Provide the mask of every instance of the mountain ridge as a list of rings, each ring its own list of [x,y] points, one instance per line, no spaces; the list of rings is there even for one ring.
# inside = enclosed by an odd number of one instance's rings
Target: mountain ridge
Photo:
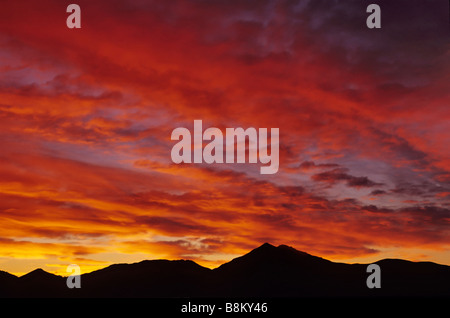
[[[384,259],[374,262],[381,267],[381,275],[382,289],[369,289],[366,285],[366,279],[371,274],[366,271],[368,264],[355,264],[338,263],[300,251],[286,245],[275,246],[265,243],[243,255],[212,269],[202,266],[191,260],[144,260],[139,262],[113,264],[101,269],[81,275],[81,289],[69,289],[66,285],[66,277],[54,275],[39,268],[19,277],[0,270],[0,297],[226,297],[403,297],[407,296],[424,297],[450,297],[450,266],[429,262],[415,262],[399,259]]]

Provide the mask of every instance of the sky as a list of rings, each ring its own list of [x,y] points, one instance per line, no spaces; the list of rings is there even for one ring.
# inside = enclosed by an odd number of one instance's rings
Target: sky
[[[253,0],[238,1],[168,1],[76,0],[81,9],[81,29],[68,29],[66,7],[72,2],[52,0],[35,1],[21,0],[0,3],[0,269],[20,276],[38,267],[65,276],[68,264],[78,264],[84,273],[116,263],[129,263],[147,259],[191,259],[211,269],[266,242],[276,245],[285,244],[308,253],[339,262],[368,263],[384,258],[432,261],[450,266],[450,65],[448,0],[416,1],[307,0],[299,1]],[[277,174],[261,175],[260,164],[239,163],[209,164],[173,164],[171,132],[178,127],[193,129],[194,120],[202,120],[205,127],[279,128],[280,165]],[[373,2],[381,7],[381,29],[368,29],[366,7]]]

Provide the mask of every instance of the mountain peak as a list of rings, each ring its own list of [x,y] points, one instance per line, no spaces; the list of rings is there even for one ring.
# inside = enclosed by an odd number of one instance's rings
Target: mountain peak
[[[309,256],[314,257],[312,255],[302,251],[300,251],[290,246],[282,244],[283,245],[275,246],[267,242],[251,251],[247,254],[263,253],[267,253],[271,254],[276,253],[276,255],[289,255],[289,254],[298,256],[302,255],[303,256]]]
[[[38,276],[48,274],[46,271],[41,268],[36,268],[38,269],[35,269],[20,277],[31,276]]]
[[[20,277],[22,279],[30,280],[31,279],[35,280],[36,279],[45,279],[51,277],[57,277],[57,276],[48,272],[47,272],[41,268],[38,268]]]
[[[244,258],[253,257],[262,258],[269,257],[277,253],[278,248],[277,247],[273,245],[268,243],[265,243],[260,246],[252,250],[246,254],[237,258],[240,259]]]
[[[272,250],[277,248],[273,245],[269,243],[266,242],[264,243],[260,246],[254,249],[255,250]]]

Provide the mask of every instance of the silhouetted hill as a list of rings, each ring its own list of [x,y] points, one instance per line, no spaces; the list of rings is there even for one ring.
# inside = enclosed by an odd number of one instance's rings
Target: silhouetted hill
[[[275,246],[266,243],[252,251],[212,270],[201,266],[192,261],[182,260],[173,261],[165,260],[149,260],[131,264],[116,264],[81,276],[81,289],[70,289],[66,287],[66,278],[37,269],[19,278],[5,272],[0,272],[0,296],[5,297],[382,297],[387,296],[450,297],[450,267],[429,262],[413,262],[395,259],[387,259],[376,262],[381,268],[381,289],[369,289],[366,285],[366,279],[371,274],[366,272],[367,264],[351,264],[337,263],[299,251],[285,245]]]
[[[6,297],[12,294],[13,289],[16,287],[18,279],[20,279],[16,276],[11,274],[4,271],[0,271],[0,297]]]
[[[19,277],[17,286],[16,291],[20,297],[52,297],[63,296],[67,289],[66,284],[66,280],[64,277],[55,275],[47,272],[40,268],[39,268]]]
[[[382,275],[382,285],[383,293],[387,296],[395,296],[399,295],[406,296],[445,296],[450,297],[450,267],[430,262],[413,262],[397,259],[386,259],[376,262],[381,267]]]
[[[178,260],[174,261],[164,260],[158,260],[148,261],[131,264],[120,264],[112,265],[106,268],[89,273],[82,276],[82,284],[83,296],[122,297],[177,297],[200,296],[207,296],[207,291],[206,284],[211,273],[210,269],[201,266],[192,261],[186,260]]]

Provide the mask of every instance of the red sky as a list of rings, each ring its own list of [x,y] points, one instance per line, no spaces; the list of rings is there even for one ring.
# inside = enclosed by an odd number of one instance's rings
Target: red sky
[[[19,0],[0,4],[0,269],[19,274],[41,267],[51,272],[64,273],[66,266],[75,262],[85,272],[114,263],[158,258],[191,259],[211,268],[264,243],[283,244],[335,261],[364,262],[393,257],[450,264],[450,75],[448,9],[447,1],[377,1],[382,10],[382,29],[371,30],[366,27],[366,4],[362,1],[176,1],[77,1],[81,8],[82,29],[66,28],[66,7],[71,2],[45,0],[40,2]],[[259,175],[259,164],[173,164],[170,155],[172,130],[180,126],[192,129],[194,119],[202,119],[204,127],[280,128],[280,168],[276,175]]]

